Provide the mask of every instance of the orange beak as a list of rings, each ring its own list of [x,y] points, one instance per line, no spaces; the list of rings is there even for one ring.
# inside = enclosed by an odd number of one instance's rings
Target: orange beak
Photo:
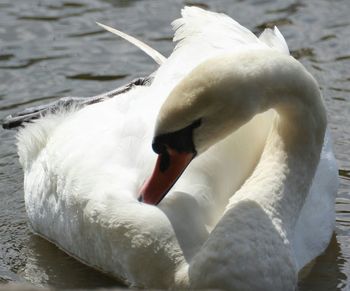
[[[159,154],[157,160],[155,167],[151,176],[143,185],[140,190],[140,195],[139,200],[148,204],[156,205],[162,200],[178,179],[195,156],[195,153],[181,152],[180,153],[175,150],[168,148],[166,153]]]

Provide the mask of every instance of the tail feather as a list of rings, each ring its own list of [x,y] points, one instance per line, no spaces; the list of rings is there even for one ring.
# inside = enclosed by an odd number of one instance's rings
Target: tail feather
[[[63,112],[60,114],[52,114],[44,117],[46,119],[38,119],[31,123],[26,124],[26,126],[20,129],[17,134],[17,145],[19,157],[19,160],[23,168],[24,172],[28,172],[30,170],[31,166],[38,157],[49,141],[50,137],[57,127],[57,125],[67,118],[67,114],[71,114],[68,112]]]

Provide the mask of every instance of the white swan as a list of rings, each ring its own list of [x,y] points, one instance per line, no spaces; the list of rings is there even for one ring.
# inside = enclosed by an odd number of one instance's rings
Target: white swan
[[[189,287],[221,288],[231,290],[295,290],[298,271],[326,248],[331,236],[334,224],[334,196],[337,185],[336,165],[326,127],[325,109],[316,82],[300,63],[290,56],[285,40],[278,30],[266,30],[259,39],[232,19],[224,15],[186,7],[182,12],[182,18],[174,22],[175,40],[179,42],[173,53],[159,68],[151,86],[138,86],[122,95],[77,111],[48,116],[28,125],[20,131],[18,145],[20,159],[25,175],[24,187],[26,207],[29,219],[35,231],[85,263],[121,279],[133,286],[154,288]],[[158,202],[191,159],[194,153],[198,154],[158,207],[138,202],[139,189],[145,202]],[[157,167],[151,179],[143,184],[150,175],[157,156],[150,148],[154,137],[154,150],[160,153],[161,173]],[[160,177],[174,166],[179,167],[171,172],[171,181]],[[160,179],[160,186],[153,179]]]

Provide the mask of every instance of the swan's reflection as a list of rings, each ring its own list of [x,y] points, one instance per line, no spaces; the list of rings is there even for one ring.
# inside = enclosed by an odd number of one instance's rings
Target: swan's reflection
[[[342,290],[346,286],[347,282],[347,277],[342,271],[345,260],[342,256],[340,243],[339,243],[335,233],[332,238],[329,245],[323,254],[319,256],[314,260],[302,269],[300,276],[301,278],[298,285],[300,291],[305,290]]]
[[[51,243],[34,234],[30,236],[28,243],[28,258],[22,274],[25,279],[38,286],[55,286],[55,288],[75,288],[92,289],[102,287],[120,287],[122,284],[98,271],[83,264],[68,255]]]

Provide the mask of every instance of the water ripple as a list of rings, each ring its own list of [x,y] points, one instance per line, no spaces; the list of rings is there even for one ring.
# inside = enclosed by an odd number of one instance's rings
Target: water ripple
[[[71,91],[69,90],[63,90],[54,95],[45,96],[37,98],[32,98],[29,100],[21,102],[18,102],[11,104],[3,106],[0,106],[0,111],[4,111],[21,107],[21,106],[26,105],[32,104],[41,101],[45,101],[58,98],[66,95]]]
[[[190,6],[194,6],[205,9],[209,9],[211,7],[207,4],[202,2],[195,2],[189,1],[185,1],[184,5]]]
[[[46,61],[61,59],[69,58],[71,56],[67,55],[60,55],[56,56],[50,56],[33,58],[29,58],[25,60],[19,60],[20,64],[0,66],[1,69],[22,69],[27,68],[31,66],[41,62]]]
[[[261,31],[267,28],[274,28],[275,26],[279,27],[287,25],[291,25],[293,24],[292,20],[284,18],[281,18],[277,19],[264,22],[255,27]]]
[[[87,81],[107,81],[118,80],[123,79],[129,76],[128,74],[114,75],[97,75],[89,73],[85,73],[83,74],[79,74],[68,76],[65,77],[68,79],[78,80]]]
[[[293,3],[284,8],[278,9],[267,10],[267,13],[272,14],[278,13],[282,13],[293,14],[299,11],[300,8],[305,7],[305,5],[301,3]]]
[[[53,5],[51,4],[46,6],[47,8],[56,10],[57,9],[62,10],[60,9],[73,8],[81,8],[86,7],[86,4],[82,3],[68,2],[64,2],[63,4],[59,5]]]
[[[91,31],[87,32],[77,33],[68,34],[67,36],[70,37],[82,37],[94,35],[105,33],[105,30],[97,30],[95,31]]]
[[[57,21],[61,19],[61,17],[57,16],[20,16],[16,19],[20,20],[24,20],[39,21]]]
[[[300,48],[296,50],[293,50],[290,52],[293,57],[297,59],[300,59],[306,57],[313,57],[315,56],[314,49],[312,48]]]
[[[339,176],[344,179],[349,180],[350,180],[350,170],[340,169],[339,170]]]
[[[349,92],[350,94],[350,89],[344,88],[333,87],[329,87],[330,90],[338,92]]]
[[[327,28],[333,29],[336,28],[342,27],[346,27],[350,25],[350,22],[342,22],[344,23],[340,23],[327,26]]]
[[[319,41],[325,41],[336,38],[336,35],[332,34],[327,34],[329,35],[326,35],[320,38]]]
[[[344,55],[346,56],[342,56],[335,58],[335,61],[339,61],[350,60],[350,55]]]
[[[0,56],[0,61],[7,61],[15,57],[15,55],[13,54],[3,54],[1,55]]]

